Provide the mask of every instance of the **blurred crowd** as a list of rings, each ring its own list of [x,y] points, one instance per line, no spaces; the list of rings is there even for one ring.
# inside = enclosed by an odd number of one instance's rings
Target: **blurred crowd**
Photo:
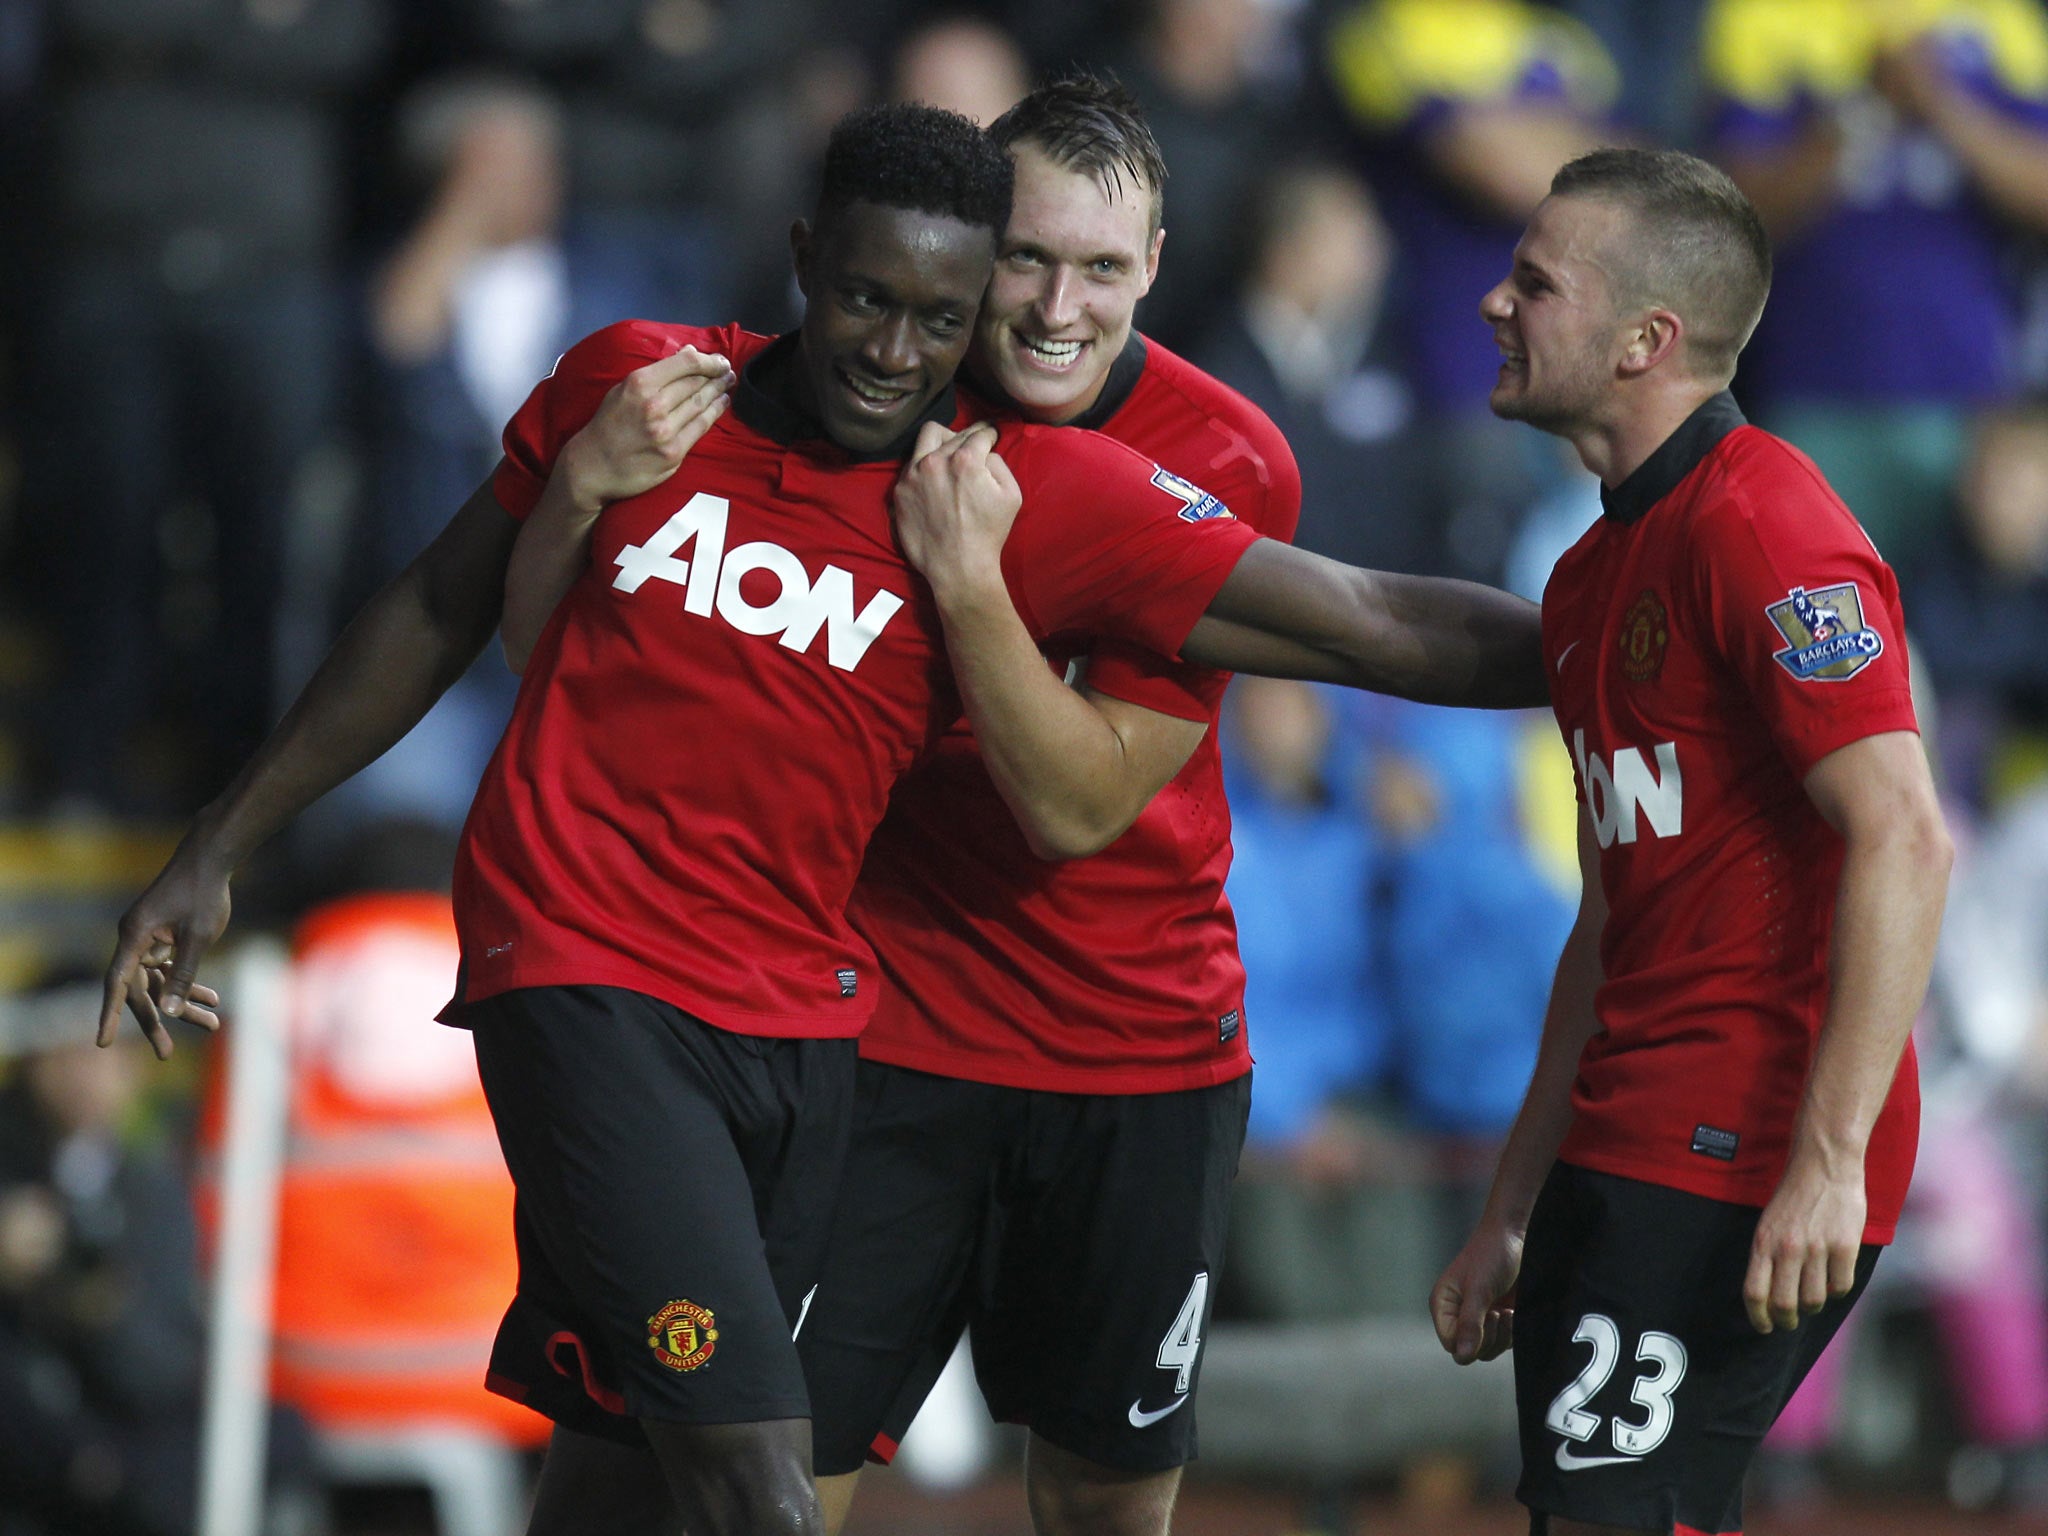
[[[1114,69],[1144,101],[1169,166],[1161,279],[1138,313],[1143,331],[1242,390],[1281,425],[1303,470],[1302,545],[1356,563],[1481,578],[1538,596],[1551,563],[1598,514],[1597,485],[1549,439],[1486,410],[1498,354],[1476,310],[1560,162],[1601,142],[1674,142],[1722,163],[1755,201],[1777,244],[1776,286],[1734,388],[1745,411],[1810,453],[1902,576],[1928,741],[1964,848],[1923,1040],[1929,1107],[1922,1175],[1891,1282],[1949,1359],[1964,1488],[2048,1500],[2048,1335],[2041,1110],[2048,1104],[2048,13],[2037,0],[1005,0],[959,7],[871,0],[4,0],[0,8],[0,810],[19,818],[176,820],[203,803],[246,755],[362,597],[409,560],[492,467],[500,425],[571,339],[628,314],[780,331],[794,320],[786,236],[831,122],[883,95],[936,101],[989,121],[1042,75],[1075,62]],[[1237,1316],[1283,1320],[1417,1310],[1518,1103],[1575,893],[1569,765],[1548,721],[1457,716],[1289,684],[1239,682],[1225,724],[1257,1081],[1228,1298]],[[82,1244],[120,1165],[62,1151],[108,1116],[32,1061],[5,1090],[40,1103],[1,1170],[0,1313],[6,1328],[44,1326],[37,1279],[67,1221]],[[372,819],[458,826],[515,686],[493,651],[401,747],[308,818],[303,857],[324,858]],[[1795,1471],[1841,1428],[1840,1390],[1825,1372],[1778,1442]],[[62,1462],[73,1482],[118,1503],[113,1438],[94,1430]],[[192,1384],[113,1376],[110,1403],[186,1403]],[[149,1320],[164,1373],[187,1352],[181,1301]],[[74,1397],[105,1374],[81,1352]]]

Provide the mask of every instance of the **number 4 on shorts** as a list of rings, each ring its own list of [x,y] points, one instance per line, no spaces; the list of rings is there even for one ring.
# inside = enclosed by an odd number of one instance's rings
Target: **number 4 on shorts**
[[[1673,1426],[1674,1414],[1671,1398],[1685,1375],[1688,1357],[1682,1341],[1667,1333],[1647,1330],[1640,1337],[1635,1354],[1637,1362],[1653,1364],[1656,1370],[1639,1375],[1631,1390],[1631,1399],[1647,1411],[1644,1423],[1632,1424],[1616,1416],[1611,1435],[1616,1449],[1630,1455],[1646,1455],[1663,1442]],[[1616,1324],[1604,1314],[1586,1314],[1573,1336],[1575,1342],[1591,1343],[1594,1355],[1580,1374],[1555,1397],[1545,1414],[1546,1427],[1581,1444],[1591,1439],[1603,1421],[1582,1407],[1604,1387],[1620,1358],[1621,1336]]]
[[[1177,1371],[1175,1392],[1184,1394],[1190,1389],[1191,1377],[1202,1346],[1202,1326],[1210,1280],[1208,1271],[1198,1273],[1172,1324],[1160,1344],[1156,1361],[1158,1368]]]

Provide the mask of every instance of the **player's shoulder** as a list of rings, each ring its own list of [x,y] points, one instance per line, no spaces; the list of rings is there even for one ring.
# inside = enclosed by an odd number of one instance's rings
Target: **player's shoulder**
[[[1709,473],[1694,504],[1696,520],[1736,520],[1763,527],[1799,526],[1810,532],[1839,523],[1854,524],[1852,515],[1812,459],[1792,443],[1750,423],[1728,432],[1709,457]]]
[[[1281,431],[1260,407],[1236,389],[1147,336],[1145,366],[1134,389],[1130,405],[1155,402],[1182,409],[1191,421],[1205,421],[1227,434],[1242,438],[1246,449],[1266,462],[1293,464],[1293,453]]]
[[[1078,482],[1104,489],[1149,477],[1154,467],[1152,459],[1095,429],[1030,422],[1015,418],[998,419],[997,449],[1028,495],[1034,484],[1072,485]]]
[[[1217,496],[1166,469],[1151,457],[1099,431],[1071,426],[1054,426],[1012,420],[1000,425],[997,447],[1019,482],[1027,508],[1057,506],[1067,515],[1084,515],[1089,507],[1170,513],[1189,524],[1236,516]]]
[[[687,346],[726,356],[737,370],[771,342],[771,338],[752,333],[737,324],[709,327],[682,325],[636,318],[617,321],[583,337],[560,356],[550,376],[557,379],[619,379],[643,365],[671,355]]]
[[[1147,337],[1144,366],[1126,401],[1104,424],[1107,431],[1220,498],[1257,530],[1282,539],[1292,539],[1299,515],[1302,492],[1300,469],[1283,434],[1259,406],[1220,380]]]

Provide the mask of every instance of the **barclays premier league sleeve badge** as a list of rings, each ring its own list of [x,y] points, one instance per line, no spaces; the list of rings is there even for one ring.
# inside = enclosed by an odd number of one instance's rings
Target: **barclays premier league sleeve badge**
[[[1198,522],[1220,517],[1229,518],[1234,516],[1221,500],[1190,482],[1156,465],[1150,482],[1184,504],[1176,515],[1184,521]]]
[[[1789,645],[1775,653],[1775,660],[1798,681],[1840,681],[1854,676],[1884,651],[1882,636],[1866,626],[1856,583],[1820,588],[1794,587],[1786,599],[1767,606],[1767,615]]]

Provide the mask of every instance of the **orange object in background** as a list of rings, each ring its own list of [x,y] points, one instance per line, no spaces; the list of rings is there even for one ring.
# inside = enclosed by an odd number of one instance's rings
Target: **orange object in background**
[[[513,1192],[478,1079],[470,1037],[433,1021],[452,989],[458,954],[451,906],[440,893],[350,895],[312,910],[294,934],[290,1058],[291,1101],[280,1200],[273,1333],[273,1394],[325,1430],[386,1429],[425,1419],[491,1432],[522,1448],[546,1441],[547,1421],[483,1388],[491,1343],[518,1276],[512,1232]],[[225,1077],[217,1060],[201,1130],[202,1152],[215,1155],[220,1143]],[[202,1184],[202,1219],[210,1218],[211,1187]]]

